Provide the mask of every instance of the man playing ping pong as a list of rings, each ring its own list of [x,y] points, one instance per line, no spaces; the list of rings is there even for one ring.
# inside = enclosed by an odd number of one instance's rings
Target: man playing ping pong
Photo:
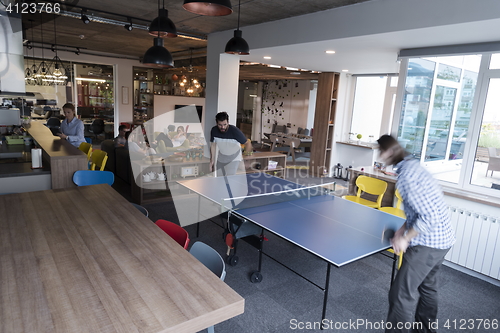
[[[397,187],[403,199],[406,221],[400,229],[396,231],[391,241],[395,253],[405,252],[402,265],[389,292],[389,307],[386,332],[410,332],[409,328],[404,330],[404,323],[421,322],[421,329],[415,329],[411,332],[436,332],[428,325],[436,322],[438,307],[438,300],[437,293],[438,287],[436,274],[441,266],[445,256],[456,240],[451,226],[448,208],[444,200],[442,191],[437,183],[433,178],[420,164],[418,160],[411,158],[393,137],[388,135],[383,135],[378,140],[381,161],[388,165],[394,165],[398,173]],[[411,315],[417,306],[414,321]]]
[[[237,174],[236,172],[242,160],[241,148],[240,144],[245,144],[245,153],[251,154],[253,149],[251,143],[237,127],[229,124],[229,115],[225,112],[220,112],[215,116],[217,125],[212,128],[210,141],[211,141],[210,151],[211,155],[210,160],[210,171],[221,170],[224,176]]]

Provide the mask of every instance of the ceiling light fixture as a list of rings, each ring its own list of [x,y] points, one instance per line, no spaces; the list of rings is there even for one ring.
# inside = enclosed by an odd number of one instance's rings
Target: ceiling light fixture
[[[132,20],[131,18],[127,18],[127,19],[129,23],[124,26],[124,28],[128,31],[132,31],[133,29]]]
[[[332,50],[326,50],[325,53],[330,54],[335,54],[336,52]]]
[[[144,55],[143,60],[143,64],[156,67],[166,68],[170,68],[174,67],[173,57],[170,53],[164,46],[164,40],[160,36],[160,32],[158,32],[158,36],[154,38],[154,45],[148,49]]]
[[[265,56],[262,58],[270,60],[271,59],[273,59],[269,56]]]
[[[343,69],[342,72],[348,72],[348,70],[347,69]]]
[[[90,23],[90,19],[88,17],[85,13],[86,13],[86,10],[82,10],[81,15],[81,19],[84,24],[88,24]]]
[[[177,37],[177,31],[175,25],[168,17],[168,10],[165,9],[164,0],[163,1],[163,7],[164,8],[160,9],[160,0],[158,0],[158,16],[151,23],[149,27],[149,34],[153,36],[158,36],[164,38],[172,38]]]
[[[233,12],[230,0],[210,0],[206,1],[194,0],[184,0],[183,8],[188,11],[197,14],[201,15],[214,16],[223,16],[231,14]]]
[[[52,51],[56,54],[52,61],[50,65],[54,67],[54,69],[52,72],[53,77],[52,77],[54,85],[55,84],[57,84],[66,85],[67,83],[68,76],[65,74],[69,72],[64,66],[64,65],[61,60],[58,56],[57,45],[56,19],[57,18],[55,12],[54,15],[54,43],[55,43],[52,47]]]
[[[249,53],[249,48],[248,44],[242,37],[242,32],[239,28],[240,22],[240,17],[241,9],[240,4],[241,0],[239,0],[238,3],[238,23],[237,30],[234,31],[234,37],[230,39],[226,45],[225,49],[225,53],[243,55],[248,55]]]
[[[98,82],[103,83],[107,81],[105,79],[101,79],[85,78],[77,77],[76,80],[79,81],[85,81]]]

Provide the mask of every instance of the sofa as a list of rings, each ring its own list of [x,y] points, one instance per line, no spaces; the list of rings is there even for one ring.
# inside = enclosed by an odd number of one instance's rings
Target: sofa
[[[101,150],[105,151],[108,155],[108,159],[105,168],[105,170],[113,172],[115,176],[130,184],[131,183],[132,175],[129,150],[125,147],[115,147],[114,140],[109,139],[102,141],[101,146]]]

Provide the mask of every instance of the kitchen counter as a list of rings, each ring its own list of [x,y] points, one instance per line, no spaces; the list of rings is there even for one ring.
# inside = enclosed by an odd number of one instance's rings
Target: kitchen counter
[[[75,171],[88,169],[88,165],[87,156],[76,147],[72,145],[68,142],[52,135],[51,131],[44,125],[44,121],[32,121],[29,127],[27,127],[27,131],[42,150],[43,165],[50,165],[51,175],[51,185],[52,189],[57,189],[77,186],[71,180]]]

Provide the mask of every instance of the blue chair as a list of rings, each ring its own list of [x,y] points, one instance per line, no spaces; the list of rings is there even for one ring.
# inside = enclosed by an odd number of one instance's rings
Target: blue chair
[[[92,144],[92,139],[89,137],[85,137],[85,141],[90,144]]]
[[[113,185],[114,181],[114,174],[109,171],[101,171],[83,170],[79,170],[74,173],[73,178],[73,182],[78,186],[83,186],[101,184],[106,184]]]

